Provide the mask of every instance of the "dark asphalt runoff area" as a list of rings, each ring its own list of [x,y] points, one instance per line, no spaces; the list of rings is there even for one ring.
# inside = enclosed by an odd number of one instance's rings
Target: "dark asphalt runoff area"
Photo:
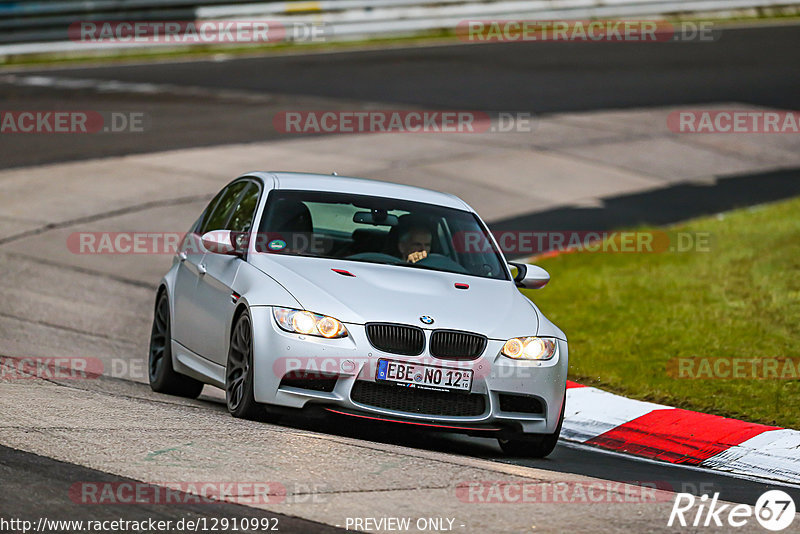
[[[490,221],[491,230],[498,232],[511,231],[520,228],[572,230],[578,231],[587,228],[602,230],[612,230],[640,225],[665,225],[748,206],[777,201],[800,195],[800,168],[720,178],[712,185],[680,184],[639,193],[621,195],[604,198],[603,207],[561,207],[497,221]]]
[[[34,528],[42,518],[50,522],[65,521],[110,521],[123,520],[140,523],[172,521],[173,529],[158,529],[106,528],[103,532],[187,532],[195,529],[176,528],[178,522],[212,526],[217,519],[225,518],[231,525],[235,520],[238,524],[256,522],[260,526],[276,527],[279,532],[327,534],[346,532],[340,528],[283,514],[273,513],[247,506],[225,502],[198,501],[196,496],[177,491],[169,495],[169,504],[156,502],[148,503],[93,504],[81,502],[80,485],[85,482],[92,488],[117,488],[126,483],[135,487],[144,495],[166,495],[154,488],[151,493],[141,482],[113,475],[85,467],[10,448],[0,445],[0,479],[2,483],[0,497],[0,532],[23,532],[22,528],[16,528],[10,522],[4,529],[2,520],[30,521]],[[80,532],[73,524],[71,528],[48,528],[42,532]],[[221,531],[265,532],[270,528],[247,529],[217,528]],[[131,495],[120,490],[118,494],[124,499]],[[99,491],[91,495],[104,495]]]
[[[454,45],[343,52],[311,55],[274,55],[214,61],[208,60],[15,71],[17,75],[145,83],[179,88],[172,92],[99,92],[95,90],[21,86],[0,81],[0,100],[3,110],[92,110],[144,112],[159,122],[148,134],[0,135],[0,168],[6,168],[174,149],[286,138],[272,127],[272,118],[279,110],[408,108],[530,111],[539,114],[607,109],[731,102],[794,110],[800,109],[800,25],[723,30],[718,41],[681,43],[522,43]],[[376,424],[343,425],[333,421],[297,421],[292,426],[358,438],[513,463],[561,473],[575,473],[614,481],[653,483],[698,495],[719,492],[722,500],[753,504],[766,489],[781,488],[800,503],[800,490],[654,462],[645,462],[606,452],[560,445],[550,457],[542,460],[504,458],[494,440],[449,435]],[[89,508],[77,505],[68,498],[68,487],[78,480],[125,480],[113,475],[0,446],[0,517],[40,518],[44,510],[52,519],[117,518],[197,516],[210,513],[217,517],[279,517],[284,532],[335,532],[334,527],[229,504],[168,507],[152,505]],[[602,208],[564,208],[495,222],[492,228],[613,228],[633,222],[663,224],[748,203],[766,202],[800,194],[800,169],[720,180],[714,187],[678,186],[652,193],[615,197]],[[207,89],[194,95],[181,94],[181,87]],[[208,409],[223,409],[211,402]]]
[[[544,459],[512,458],[501,452],[495,439],[472,437],[462,435],[418,429],[406,425],[359,421],[354,425],[349,418],[342,416],[338,418],[279,421],[283,425],[370,441],[374,441],[455,454],[459,454],[556,472],[577,474],[611,481],[643,485],[680,493],[688,493],[699,496],[720,492],[720,500],[754,505],[759,496],[769,489],[782,489],[800,503],[800,486],[781,485],[729,476],[708,470],[672,465],[664,462],[644,461],[628,456],[560,442],[553,453]]]
[[[145,136],[134,133],[78,135],[29,134],[3,136],[0,145],[0,168],[184,148],[287,138],[272,127],[272,119],[278,111],[305,109],[342,110],[417,108],[532,112],[538,114],[606,109],[733,102],[786,109],[800,109],[800,26],[767,25],[718,31],[718,40],[707,42],[624,43],[542,42],[440,45],[302,55],[269,55],[225,60],[199,60],[14,71],[20,76],[42,75],[50,77],[142,83],[181,88],[204,88],[200,94],[101,92],[85,89],[19,86],[0,81],[0,99],[5,110],[56,109],[143,112],[157,124]],[[235,91],[243,96],[223,95],[223,91]]]

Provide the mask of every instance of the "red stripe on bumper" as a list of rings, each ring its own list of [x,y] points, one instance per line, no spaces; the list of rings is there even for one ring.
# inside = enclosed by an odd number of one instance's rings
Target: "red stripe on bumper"
[[[330,408],[325,409],[333,413],[383,422],[388,422],[406,424],[410,425],[430,427],[451,429],[466,430],[491,431],[499,431],[501,428],[485,428],[463,427],[428,423],[414,422],[388,418],[356,414],[342,411],[335,410]]]

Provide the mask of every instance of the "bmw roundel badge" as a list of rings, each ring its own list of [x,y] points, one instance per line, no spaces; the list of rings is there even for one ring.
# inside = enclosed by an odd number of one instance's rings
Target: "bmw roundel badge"
[[[424,315],[420,317],[420,321],[425,324],[429,325],[434,323],[434,319],[428,315]]]

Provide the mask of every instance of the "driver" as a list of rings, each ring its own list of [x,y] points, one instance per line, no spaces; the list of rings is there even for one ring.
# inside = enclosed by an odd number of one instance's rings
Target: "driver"
[[[401,232],[399,236],[398,245],[398,249],[400,253],[400,257],[404,259],[409,263],[415,263],[427,257],[431,249],[432,239],[432,233],[428,228],[418,225],[414,225]]]

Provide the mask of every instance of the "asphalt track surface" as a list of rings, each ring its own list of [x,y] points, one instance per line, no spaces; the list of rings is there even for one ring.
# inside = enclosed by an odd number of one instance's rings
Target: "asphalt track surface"
[[[759,496],[769,489],[783,489],[797,501],[800,497],[800,487],[772,484],[719,474],[708,470],[690,469],[658,462],[644,462],[624,455],[595,450],[589,447],[560,443],[552,454],[544,459],[509,458],[500,451],[495,439],[470,437],[442,432],[415,429],[404,425],[377,423],[349,424],[350,417],[339,417],[322,420],[316,417],[309,417],[291,421],[281,420],[281,424],[303,429],[313,430],[365,440],[404,445],[416,448],[460,454],[542,469],[558,473],[571,473],[620,482],[656,485],[661,488],[698,495],[720,493],[720,499],[754,505]]]
[[[19,75],[42,75],[69,79],[114,81],[168,86],[174,91],[136,94],[81,89],[68,90],[14,85],[0,81],[0,100],[5,110],[56,109],[127,111],[144,112],[154,123],[148,134],[70,135],[8,135],[0,142],[0,168],[191,147],[286,138],[271,125],[277,111],[304,109],[343,110],[418,108],[532,112],[538,114],[620,108],[735,102],[785,109],[800,109],[800,26],[770,26],[722,30],[713,42],[621,43],[562,43],[552,42],[465,44],[299,55],[287,55],[180,62],[169,62],[17,71]],[[206,94],[180,93],[181,88],[202,88]]]
[[[491,221],[491,230],[499,232],[521,228],[579,230],[586,228],[610,230],[642,224],[651,225],[666,225],[702,216],[730,210],[745,206],[771,202],[800,195],[800,168],[721,178],[713,185],[680,184],[645,192],[605,198],[603,207],[561,207],[497,221]]]
[[[43,515],[49,521],[64,521],[86,519],[101,521],[113,521],[123,518],[129,521],[162,521],[197,520],[225,517],[232,521],[252,520],[256,517],[259,522],[276,520],[281,530],[288,532],[313,532],[322,534],[343,532],[342,529],[298,518],[225,502],[211,503],[196,502],[191,495],[180,492],[175,494],[169,506],[157,503],[97,505],[87,509],[86,504],[79,504],[66,497],[78,481],[91,481],[98,484],[111,484],[134,483],[138,482],[92,469],[13,449],[0,445],[0,470],[2,474],[3,490],[0,496],[0,512],[10,512],[15,519],[30,521],[35,525]],[[129,532],[125,528],[117,532]]]
[[[768,27],[725,31],[716,43],[616,44],[550,43],[450,46],[293,56],[49,70],[38,74],[68,78],[109,80],[208,88],[208,95],[189,98],[175,94],[98,93],[94,91],[23,87],[0,83],[0,96],[4,109],[70,109],[145,110],[164,125],[147,136],[6,136],[0,144],[0,168],[114,155],[280,138],[271,126],[271,117],[277,110],[298,109],[298,102],[324,109],[363,109],[380,104],[397,107],[532,111],[539,113],[731,101],[788,109],[800,109],[800,27]],[[535,467],[559,473],[575,473],[609,480],[669,483],[675,490],[698,494],[720,492],[723,500],[754,504],[758,496],[774,485],[563,445],[545,460],[511,459],[502,456],[494,441],[372,424],[345,427],[334,422],[300,420],[291,425],[371,441],[395,443]],[[647,213],[649,222],[662,224],[751,202],[763,202],[800,194],[796,170],[722,180],[702,198],[692,197],[690,185],[618,199],[602,208],[555,210],[498,222],[492,227],[561,227],[616,227]],[[30,489],[43,492],[49,510],[69,516],[74,508],[64,488],[76,480],[118,478],[40,456],[0,447],[1,511],[14,510],[17,516],[40,517],[43,499]],[[179,509],[106,508],[97,512],[113,517],[174,517],[208,512],[187,506]],[[220,89],[267,97],[259,105],[213,94]],[[222,503],[218,515],[279,516]],[[335,528],[306,521],[287,529],[331,533]],[[788,489],[794,498],[800,502],[800,489]],[[751,187],[754,178],[762,185],[756,191]],[[209,401],[209,409],[223,409]]]

